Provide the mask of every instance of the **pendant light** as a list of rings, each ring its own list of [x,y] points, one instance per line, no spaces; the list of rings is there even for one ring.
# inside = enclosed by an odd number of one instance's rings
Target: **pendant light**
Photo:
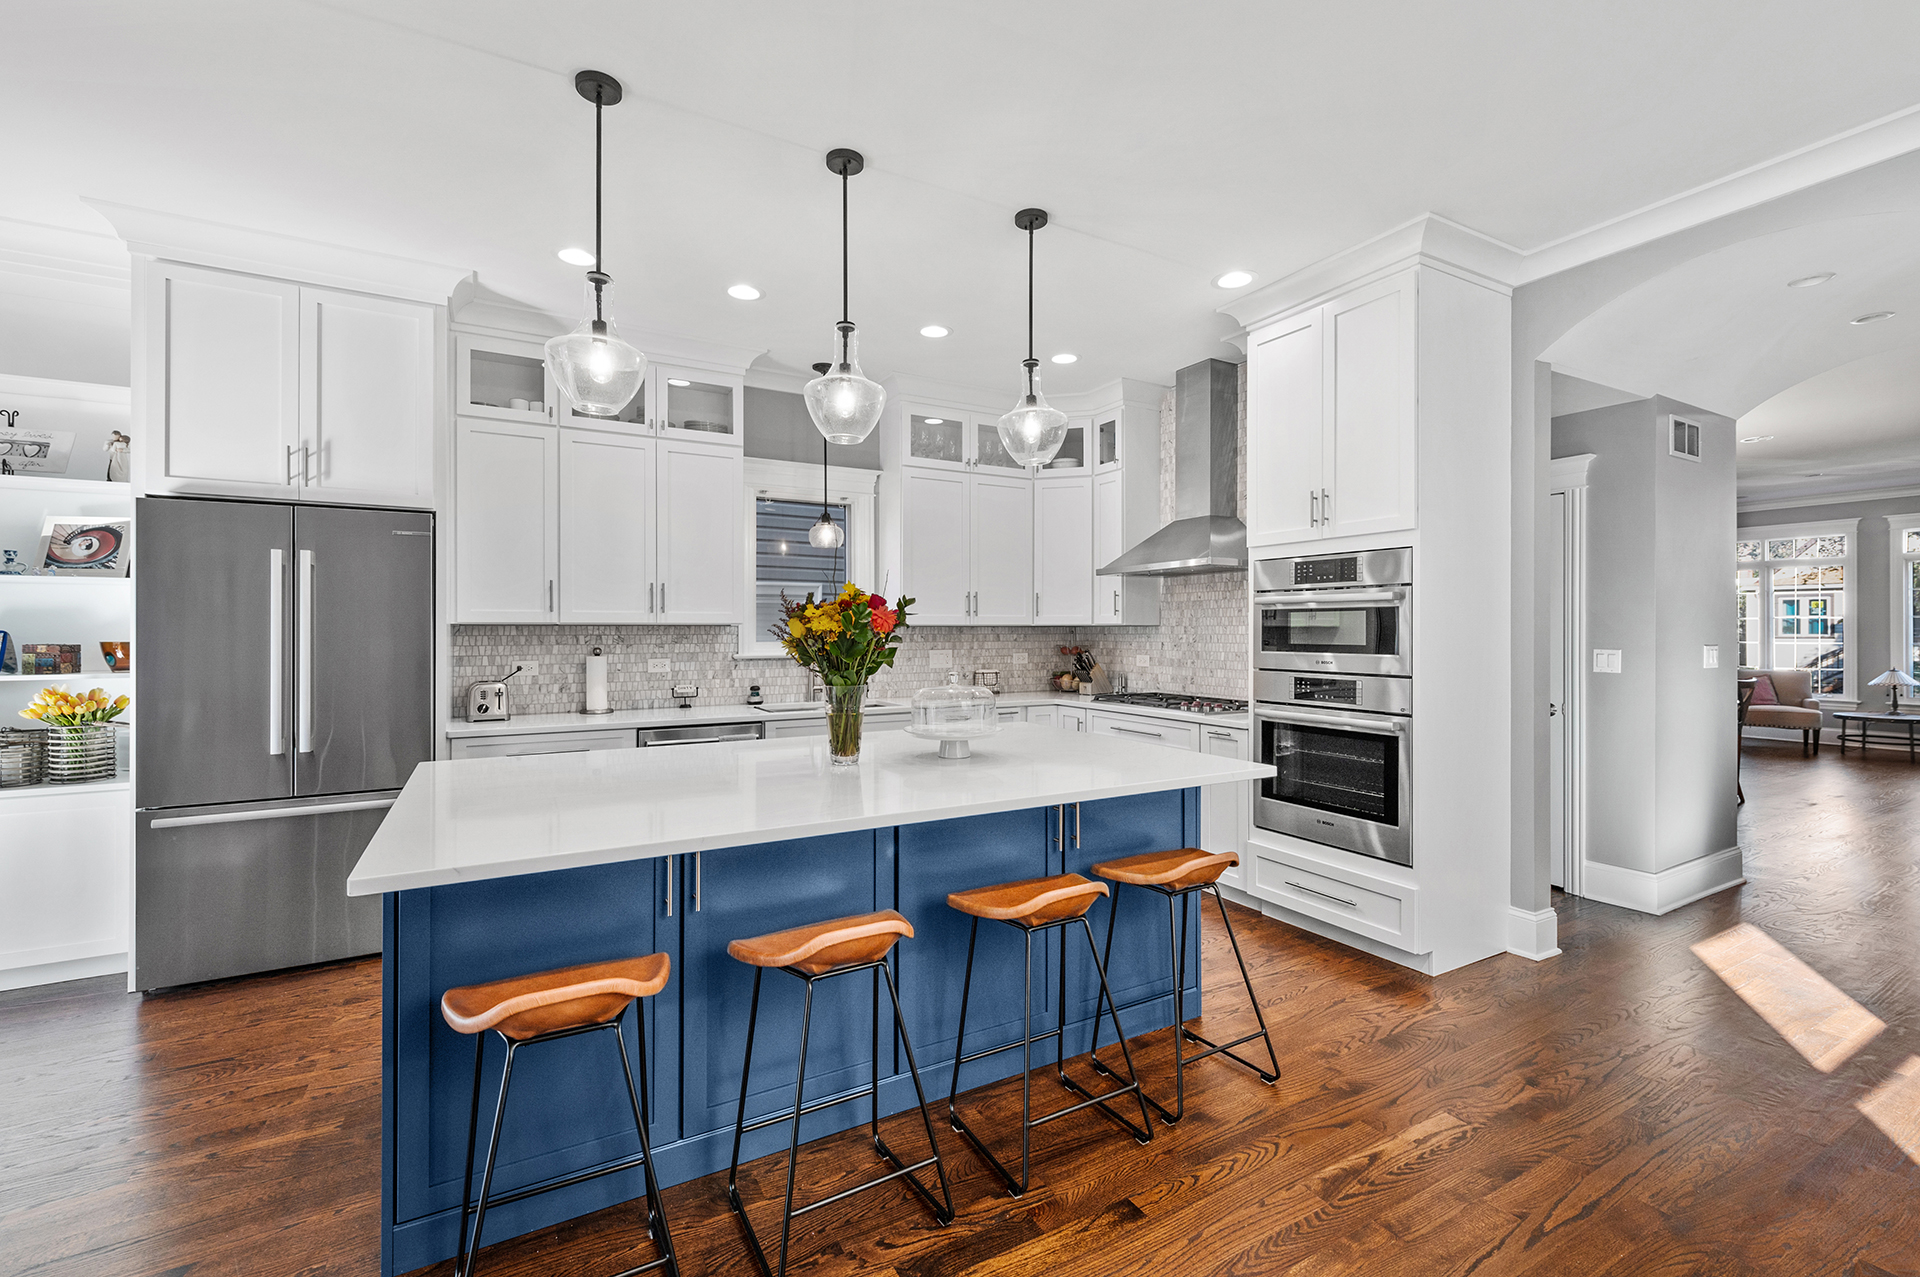
[[[839,549],[845,542],[845,530],[832,519],[830,510],[827,455],[828,443],[823,438],[823,508],[819,517],[810,527],[808,537],[811,546],[824,549]],[[833,365],[824,362],[813,364],[813,370],[822,377],[829,372]]]
[[[827,167],[842,179],[843,317],[836,326],[836,358],[827,371],[805,385],[804,398],[813,422],[828,442],[845,445],[861,443],[875,427],[885,403],[885,390],[864,376],[857,361],[856,327],[849,318],[848,255],[848,178],[861,172],[865,164],[860,152],[838,147],[826,156]]]
[[[601,223],[602,185],[602,110],[622,101],[623,88],[612,75],[586,69],[575,76],[576,91],[595,106],[595,224],[593,268],[586,273],[588,317],[575,331],[549,340],[545,346],[547,366],[560,389],[580,413],[593,417],[615,417],[631,402],[642,386],[647,362],[641,351],[619,339],[613,321],[609,277],[603,270]]]
[[[1043,209],[1029,208],[1015,214],[1015,226],[1027,233],[1029,241],[1027,294],[1028,354],[1023,363],[1025,371],[1025,391],[1011,411],[998,420],[998,431],[1002,444],[1016,463],[1025,466],[1044,466],[1056,456],[1066,437],[1068,420],[1065,414],[1049,406],[1040,392],[1036,358],[1033,353],[1034,232],[1048,223],[1048,215]]]

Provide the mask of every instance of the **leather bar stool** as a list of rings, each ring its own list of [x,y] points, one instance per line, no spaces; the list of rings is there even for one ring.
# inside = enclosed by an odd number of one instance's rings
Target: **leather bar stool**
[[[1092,873],[1116,884],[1105,949],[1110,958],[1122,884],[1163,894],[1168,905],[1171,968],[1174,973],[1176,1096],[1172,1111],[1143,1092],[1143,1097],[1169,1126],[1177,1122],[1184,1113],[1184,1064],[1221,1053],[1253,1070],[1269,1086],[1278,1080],[1279,1069],[1274,1048],[1216,881],[1222,873],[1240,862],[1236,853],[1209,853],[1198,849],[1184,848],[1143,854],[1093,865]],[[1260,1029],[1226,1043],[1216,1044],[1187,1029],[1184,1002],[1187,938],[1185,898],[1194,892],[1210,892],[1215,899]],[[1258,1038],[1266,1042],[1271,1068],[1264,1069],[1231,1050]],[[1100,1026],[1096,1020],[1093,1058],[1094,1068],[1115,1077],[1098,1056]],[[1208,1048],[1192,1057],[1184,1054],[1184,1043],[1193,1042]],[[1157,999],[1158,995],[1130,1003],[1127,1010]],[[1132,1076],[1132,1060],[1125,1061]]]
[[[779,1277],[785,1274],[793,1218],[896,1179],[903,1179],[926,1204],[942,1227],[954,1218],[950,1187],[887,959],[896,942],[915,933],[906,917],[887,910],[825,921],[780,932],[729,942],[728,955],[755,968],[740,1099],[726,1191],[760,1269]],[[863,971],[873,972],[873,1075],[871,1088],[859,1088],[806,1103],[804,1089],[814,987],[816,982]],[[894,1170],[796,1209],[793,1205],[801,1120],[805,1115],[862,1098],[870,1098],[870,1137],[876,1151]],[[805,982],[805,994],[793,1108],[747,1121],[746,1110],[762,976],[769,967],[783,970]],[[736,1185],[743,1133],[791,1120],[784,1205],[777,1266],[770,1265]],[[931,1156],[907,1165],[887,1146],[880,1134],[879,982],[883,976],[892,1001],[897,1035],[905,1054],[931,1150]],[[937,1202],[916,1173],[930,1165],[937,1170],[942,1200]]]
[[[1093,1105],[1144,1145],[1152,1139],[1150,1120],[1123,1035],[1120,1042],[1130,1081],[1095,1096],[1070,1077],[1064,1068],[1066,999],[1065,946],[1063,934],[1059,975],[1059,1026],[1043,1033],[1033,1033],[1032,980],[1034,936],[1080,923],[1101,986],[1095,1009],[1096,1027],[1104,1004],[1118,1034],[1120,1029],[1102,959],[1085,916],[1095,901],[1109,892],[1105,884],[1070,873],[976,888],[948,895],[948,905],[972,918],[948,1109],[952,1129],[964,1136],[1000,1176],[1017,1199],[1029,1187],[1032,1129]],[[1025,1007],[1022,1040],[965,1054],[964,1038],[976,944],[981,919],[1006,923],[1022,932],[1025,943]],[[962,1118],[956,1108],[961,1065],[1017,1048],[1023,1051],[1022,1092],[1021,1170],[1017,1180]],[[1056,1041],[1056,1075],[1060,1084],[1083,1100],[1037,1118],[1032,1116],[1031,1051],[1034,1041]],[[1109,1107],[1107,1102],[1131,1092],[1140,1104],[1139,1127]]]
[[[453,1030],[476,1037],[475,1071],[455,1277],[471,1277],[479,1251],[485,1214],[490,1206],[499,1206],[639,1166],[643,1168],[648,1230],[660,1257],[617,1275],[627,1277],[659,1269],[678,1277],[679,1271],[655,1173],[648,1131],[649,1109],[644,1063],[647,1057],[644,1014],[635,1015],[643,1067],[637,1092],[621,1026],[629,1005],[660,992],[669,979],[670,961],[666,952],[648,956],[575,966],[447,990],[441,1001],[442,1016]],[[526,1047],[610,1029],[620,1056],[641,1153],[496,1196],[490,1191],[516,1053]],[[485,1035],[491,1029],[507,1046],[478,1204],[472,1202],[472,1181]],[[466,1225],[469,1215],[474,1218],[470,1242]]]

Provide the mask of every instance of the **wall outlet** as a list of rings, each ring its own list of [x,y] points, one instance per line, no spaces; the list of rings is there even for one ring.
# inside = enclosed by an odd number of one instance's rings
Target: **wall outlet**
[[[512,671],[515,666],[520,666],[518,677],[525,678],[537,674],[539,670],[538,662],[528,659],[516,658],[507,662],[504,671]]]
[[[665,674],[671,672],[671,661],[667,658],[648,658],[647,663],[647,674]]]
[[[937,670],[947,670],[953,668],[953,651],[949,649],[931,649],[928,653],[928,664],[930,669]]]
[[[1719,649],[1717,645],[1705,645],[1702,650],[1703,654],[1703,668],[1714,669],[1719,667]]]
[[[1025,652],[1015,652],[1008,658],[1011,664],[1024,665],[1029,663],[1030,659],[1029,654]]]
[[[1134,659],[1134,663],[1138,666],[1145,667],[1150,665],[1150,659],[1148,655],[1144,654],[1138,654]]]
[[[1618,674],[1622,672],[1622,651],[1617,649],[1593,649],[1593,672],[1601,674]]]

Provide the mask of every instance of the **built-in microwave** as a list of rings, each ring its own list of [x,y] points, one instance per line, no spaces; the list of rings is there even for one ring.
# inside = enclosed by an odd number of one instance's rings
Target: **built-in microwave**
[[[1397,549],[1257,561],[1253,571],[1259,643],[1256,668],[1263,671],[1295,671],[1410,676],[1411,550]]]

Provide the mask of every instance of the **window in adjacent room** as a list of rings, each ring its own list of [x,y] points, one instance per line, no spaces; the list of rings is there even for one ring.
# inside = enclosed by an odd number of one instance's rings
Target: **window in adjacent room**
[[[1751,668],[1793,668],[1810,670],[1816,697],[1850,698],[1852,651],[1845,624],[1853,608],[1852,558],[1857,520],[1836,524],[1742,529],[1751,539],[1736,542],[1736,593],[1741,665]]]

